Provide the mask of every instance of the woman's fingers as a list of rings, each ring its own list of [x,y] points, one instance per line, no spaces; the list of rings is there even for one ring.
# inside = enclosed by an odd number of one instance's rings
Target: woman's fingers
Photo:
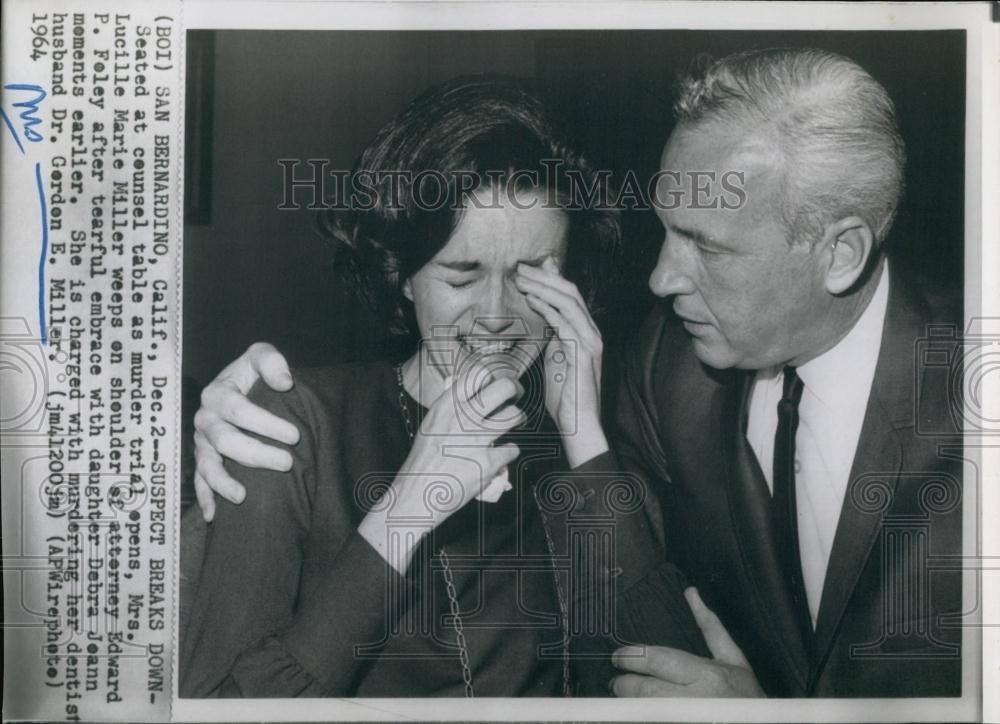
[[[571,339],[572,345],[562,345],[558,348],[554,349],[552,344],[546,352],[547,359],[552,358],[555,362],[555,355],[560,352],[568,367],[580,367],[578,356],[580,350],[584,351],[591,362],[591,368],[598,383],[600,378],[601,348],[585,347],[577,340]],[[565,329],[569,326],[562,314],[556,309],[539,298],[530,294],[525,296],[529,305],[544,318],[548,325],[557,329]],[[561,332],[558,339],[561,343],[564,339]]]
[[[601,336],[578,292],[573,296],[554,286],[552,282],[565,280],[521,264],[519,269],[523,269],[525,273],[519,273],[516,284],[522,293],[536,297],[559,311],[565,321],[558,329],[560,336],[570,335],[595,352],[601,349]],[[571,285],[575,292],[576,287]],[[567,323],[570,329],[566,329]]]
[[[486,420],[495,415],[503,404],[522,395],[524,391],[523,386],[515,379],[508,377],[495,377],[478,391],[461,400],[470,406],[470,410],[475,412],[477,419]]]
[[[423,435],[436,437],[454,435],[478,437],[488,442],[526,422],[526,414],[511,402],[523,395],[524,389],[518,380],[508,377],[491,378],[487,384],[477,384],[471,379],[456,382],[444,392],[432,406],[431,412],[420,426]]]
[[[535,267],[525,264],[519,264],[518,269],[519,276],[522,280],[536,282],[555,291],[567,300],[566,304],[571,304],[583,312],[589,323],[596,331],[596,326],[590,318],[587,305],[575,284],[561,276],[555,263],[549,257],[541,267]]]
[[[573,328],[557,308],[540,297],[530,293],[526,293],[525,298],[530,307],[540,314],[545,320],[548,325],[557,331],[559,340],[566,340],[568,337],[571,341],[579,343],[576,335],[567,335],[566,330],[573,330]]]
[[[491,448],[490,453],[491,463],[495,470],[499,471],[514,461],[520,453],[519,447],[516,444],[510,443]]]
[[[576,351],[579,347],[579,341],[569,340],[575,344],[566,344],[564,338],[560,336],[551,341],[545,352],[546,370],[550,371],[548,365],[553,362],[565,363],[569,369],[578,367]],[[556,309],[539,298],[529,294],[525,296],[529,305],[544,318],[548,325],[556,329],[564,329],[567,324],[564,317]]]
[[[586,305],[576,285],[561,275],[555,262],[550,257],[545,260],[541,267],[536,267],[526,264],[520,264],[517,271],[528,278],[550,286],[567,296],[573,298],[582,308],[586,309]]]
[[[516,284],[522,292],[529,292],[541,297],[564,312],[568,316],[572,316],[576,311],[583,322],[580,329],[592,326],[585,306],[578,294],[571,294],[557,287],[553,283],[562,279],[524,265],[519,265],[519,271],[516,280]]]
[[[527,420],[527,416],[524,411],[515,405],[511,404],[502,407],[491,414],[483,423],[484,432],[488,434],[493,433],[496,437],[524,424]]]

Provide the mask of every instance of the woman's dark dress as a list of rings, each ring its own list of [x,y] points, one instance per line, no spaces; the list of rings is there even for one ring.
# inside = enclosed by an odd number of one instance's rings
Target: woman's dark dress
[[[587,472],[586,465],[568,474],[557,436],[546,417],[539,416],[536,432],[515,437],[522,454],[509,470],[513,488],[496,503],[470,502],[423,540],[405,577],[398,575],[357,532],[357,525],[393,479],[411,445],[402,416],[394,369],[384,363],[298,370],[293,392],[277,394],[258,383],[250,399],[297,425],[301,433],[289,474],[230,465],[230,473],[248,489],[245,502],[238,506],[219,500],[197,581],[181,643],[181,697],[352,696],[365,697],[464,696],[466,692],[439,550],[444,549],[452,572],[476,696],[559,696],[563,694],[563,623],[541,505],[554,548],[575,651],[592,654],[572,661],[571,692],[602,696],[608,675],[606,652],[624,641],[673,644],[700,651],[700,638],[679,595],[681,584],[673,570],[659,565],[641,508],[615,515],[616,566],[599,557],[594,574],[571,577],[570,540],[580,541],[581,525],[609,529],[600,498],[608,474]],[[580,625],[594,616],[614,619],[615,636],[607,625],[580,634]],[[580,493],[572,510],[566,511],[563,482],[574,484]],[[406,396],[415,425],[422,409]],[[613,591],[613,605],[594,591]],[[618,576],[622,561],[630,576]]]

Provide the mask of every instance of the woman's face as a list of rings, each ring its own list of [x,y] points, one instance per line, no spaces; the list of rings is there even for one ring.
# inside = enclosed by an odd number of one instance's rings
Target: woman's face
[[[562,268],[566,253],[568,220],[562,210],[544,206],[544,194],[530,191],[517,194],[513,200],[500,193],[494,199],[487,189],[476,195],[482,208],[471,202],[463,212],[459,224],[445,246],[404,284],[404,293],[415,305],[415,314],[421,336],[420,369],[434,368],[442,378],[462,372],[462,365],[472,364],[497,375],[520,376],[541,353],[547,340],[544,319],[529,307],[515,283],[519,263],[539,267],[549,256]]]

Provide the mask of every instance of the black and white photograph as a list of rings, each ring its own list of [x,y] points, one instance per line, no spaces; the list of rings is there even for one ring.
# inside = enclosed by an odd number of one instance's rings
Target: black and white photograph
[[[956,697],[961,695],[961,571],[930,571],[931,561],[961,554],[962,465],[941,443],[961,444],[945,376],[927,362],[947,353],[962,320],[965,42],[963,32],[695,32],[667,31],[408,32],[188,31],[184,349],[185,421],[191,420],[182,547],[180,690],[181,697]]]
[[[0,445],[4,660],[2,721],[535,721],[986,722],[998,720],[1000,402],[1000,216],[1000,3],[347,0],[13,0],[3,5],[0,113]]]

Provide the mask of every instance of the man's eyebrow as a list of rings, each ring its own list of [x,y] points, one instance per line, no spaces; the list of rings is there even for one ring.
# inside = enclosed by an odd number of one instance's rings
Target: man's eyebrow
[[[692,240],[700,244],[707,246],[719,246],[717,241],[705,234],[695,229],[691,229],[684,227],[680,227],[674,224],[668,224],[670,230],[679,235]]]
[[[475,271],[481,268],[481,263],[477,261],[465,261],[458,260],[454,261],[438,261],[434,263],[437,265],[452,270],[462,272],[466,272]]]

